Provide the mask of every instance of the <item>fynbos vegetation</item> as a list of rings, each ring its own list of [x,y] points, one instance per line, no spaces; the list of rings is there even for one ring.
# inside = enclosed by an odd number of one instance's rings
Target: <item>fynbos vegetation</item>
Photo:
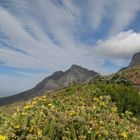
[[[35,98],[27,103],[22,107],[18,107],[11,117],[7,114],[1,113],[0,122],[0,140],[9,140],[13,139],[18,140],[56,140],[77,140],[75,139],[83,140],[85,139],[90,140],[99,139],[103,140],[110,139],[121,139],[140,140],[140,132],[139,121],[136,116],[140,113],[140,99],[139,95],[136,90],[131,87],[118,85],[119,84],[105,84],[100,82],[95,84],[75,85],[60,91],[56,93],[52,93],[48,95]],[[138,108],[133,108],[134,105]]]

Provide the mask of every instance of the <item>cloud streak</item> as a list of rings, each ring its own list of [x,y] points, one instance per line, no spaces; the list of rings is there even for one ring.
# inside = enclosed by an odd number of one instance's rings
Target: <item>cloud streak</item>
[[[104,67],[105,61],[109,59],[113,65],[117,65],[117,69],[118,68],[129,62],[131,57],[134,52],[139,51],[140,41],[140,35],[131,29],[128,31],[124,31],[133,21],[140,10],[139,4],[140,0],[134,0],[133,2],[130,0],[126,0],[123,2],[120,0],[110,0],[106,1],[102,0],[86,0],[88,1],[80,0],[75,1],[73,0],[66,1],[66,0],[57,1],[55,0],[36,0],[32,1],[26,0],[22,1],[14,0],[12,2],[8,0],[6,1],[0,2],[0,62],[4,62],[0,66],[16,67],[26,69],[41,69],[46,70],[51,73],[57,70],[65,70],[71,65],[75,63],[95,70],[99,72],[104,73],[112,72],[112,70],[107,69]],[[106,34],[108,35],[104,38],[98,38],[98,31],[101,31],[105,20],[112,24]],[[89,32],[94,34],[92,39],[96,38],[95,44],[83,42],[85,40],[80,37],[87,34],[87,39]],[[32,80],[28,82],[32,85],[40,79],[33,76]],[[2,80],[10,83],[12,81],[3,75]],[[37,77],[41,77],[40,73],[36,73]],[[4,84],[3,85],[1,81],[0,86],[1,88]],[[15,85],[20,81],[16,80]],[[31,74],[26,71],[26,75]],[[13,86],[14,90],[16,88]],[[11,78],[14,80],[14,77]],[[115,8],[111,8],[115,6]]]

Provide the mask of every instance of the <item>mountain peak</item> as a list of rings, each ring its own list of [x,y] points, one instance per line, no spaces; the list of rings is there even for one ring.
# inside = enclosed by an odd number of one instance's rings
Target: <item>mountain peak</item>
[[[70,67],[69,71],[70,70],[79,69],[86,69],[78,65],[74,64]]]
[[[74,64],[70,67],[72,68],[81,67],[81,66]]]

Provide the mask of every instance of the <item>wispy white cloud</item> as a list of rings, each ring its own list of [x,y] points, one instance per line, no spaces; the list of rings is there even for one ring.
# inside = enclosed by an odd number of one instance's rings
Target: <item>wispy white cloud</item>
[[[68,0],[70,1],[63,0],[59,3],[52,0],[36,0],[32,1],[26,0],[22,1],[14,0],[12,1],[8,0],[6,1],[0,2],[0,33],[1,41],[8,43],[8,47],[1,43],[0,48],[0,61],[4,62],[6,66],[23,68],[40,69],[44,69],[51,73],[57,70],[64,70],[74,63],[78,64],[97,71],[103,73],[108,73],[108,68],[107,70],[103,67],[106,59],[113,59],[112,63],[118,66],[123,65],[129,61],[133,53],[139,50],[140,43],[139,34],[131,30],[126,32],[122,32],[133,20],[140,9],[139,4],[140,0],[134,0],[133,2],[129,0],[125,0],[125,2],[120,0],[107,0],[109,1],[101,0],[94,0],[80,1]],[[97,45],[90,44],[86,44],[83,40],[76,39],[90,30],[91,32],[95,33],[99,31],[106,17],[111,24],[106,40],[102,39],[97,40]],[[27,80],[27,83],[32,83],[36,82],[38,78],[33,77],[32,80]],[[14,78],[8,80],[8,78],[4,76],[3,81],[10,83]],[[15,85],[18,84],[20,88],[19,80],[15,80]],[[3,34],[8,38],[2,38],[1,34]],[[37,77],[41,77],[41,75],[36,73]],[[0,87],[4,86],[0,82]],[[17,88],[14,85],[13,89]],[[26,77],[23,82],[28,78]],[[82,20],[86,19],[86,21]]]
[[[110,2],[111,1],[100,0],[96,1],[98,0],[88,0],[88,8],[87,6],[88,10],[88,15],[86,16],[89,16],[89,21],[93,29],[93,31],[97,31],[99,28],[101,24],[105,17],[107,17],[108,11],[107,7],[109,6]]]
[[[111,2],[112,10],[110,14],[110,15],[112,19],[112,26],[110,32],[110,34],[116,34],[125,29],[128,25],[132,23],[135,18],[140,10],[140,0],[123,0],[125,1],[119,0],[114,0],[114,1],[112,4]]]

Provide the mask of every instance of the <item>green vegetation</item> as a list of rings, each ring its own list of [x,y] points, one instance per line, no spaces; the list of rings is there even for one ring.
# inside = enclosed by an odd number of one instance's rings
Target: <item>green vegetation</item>
[[[128,86],[133,85],[132,81],[130,80],[129,80],[128,76],[125,75],[121,73],[115,73],[110,75],[104,76],[98,75],[94,78],[93,82],[97,83],[95,82],[101,82],[105,84],[111,84],[109,83],[113,84],[111,83],[116,84],[122,84]]]
[[[99,82],[100,83],[96,83],[96,85],[92,85],[90,89],[91,92],[95,92],[94,93],[93,95],[98,97],[102,95],[103,97],[103,95],[107,96],[105,95],[110,95],[111,98],[114,103],[115,101],[118,108],[119,113],[124,113],[125,111],[129,111],[133,112],[134,115],[139,116],[140,116],[140,97],[138,89],[136,89],[131,86],[127,86],[123,84],[106,84]]]
[[[45,96],[37,97],[21,106],[16,109],[12,115],[0,113],[0,140],[50,140],[85,140],[83,139],[92,140],[96,139],[102,140],[111,139],[115,140],[120,139],[140,140],[140,122],[137,116],[140,116],[140,96],[138,93],[138,91],[131,86],[127,86],[124,84],[110,83],[106,83],[97,81],[93,84],[78,85],[74,85],[68,88],[52,93],[48,94]]]

